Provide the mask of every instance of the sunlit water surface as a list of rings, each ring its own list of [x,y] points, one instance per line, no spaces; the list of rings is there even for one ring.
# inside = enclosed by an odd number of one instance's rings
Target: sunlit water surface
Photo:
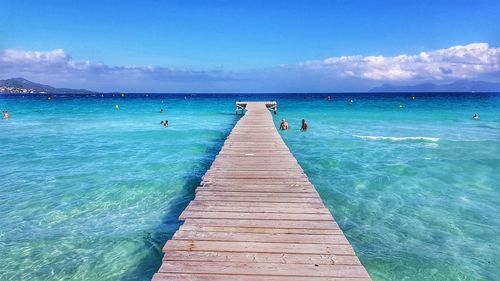
[[[0,122],[0,280],[148,280],[161,264],[161,246],[171,237],[180,224],[177,217],[194,195],[194,190],[238,118],[234,113],[234,101],[238,99],[277,99],[280,107],[275,123],[286,117],[291,129],[281,134],[342,228],[374,280],[500,280],[500,95],[425,95],[419,94],[413,99],[411,95],[333,95],[329,102],[324,97],[264,96],[157,96],[53,97],[48,101],[47,96],[27,97],[0,96],[0,109],[10,111],[11,119]],[[302,117],[308,121],[310,129],[305,133],[298,131]],[[159,122],[168,119],[170,128],[163,128]],[[471,120],[473,112],[479,112],[480,120]]]

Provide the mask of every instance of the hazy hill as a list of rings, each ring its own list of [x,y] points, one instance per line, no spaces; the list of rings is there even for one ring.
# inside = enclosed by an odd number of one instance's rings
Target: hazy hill
[[[500,92],[500,83],[494,83],[481,81],[459,80],[449,84],[444,84],[438,85],[431,83],[426,83],[414,85],[406,86],[388,84],[384,84],[381,86],[373,88],[368,92]]]
[[[11,78],[13,79],[0,80],[0,93],[8,93],[32,94],[41,93],[64,94],[85,94],[92,93],[94,92],[84,89],[57,88],[50,86],[33,82],[23,78]]]

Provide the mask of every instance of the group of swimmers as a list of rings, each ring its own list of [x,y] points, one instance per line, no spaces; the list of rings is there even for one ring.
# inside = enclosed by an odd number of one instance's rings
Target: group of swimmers
[[[160,124],[165,127],[168,127],[169,125],[169,121],[167,120],[163,121],[161,121]],[[164,109],[162,107],[160,110],[160,113],[164,113]]]
[[[280,126],[280,130],[288,130],[289,126],[285,119],[282,119]],[[308,126],[305,119],[302,119],[301,129],[299,130],[304,131],[308,130]],[[3,119],[8,120],[9,118],[9,114],[7,110],[4,110],[2,111],[3,115]],[[168,120],[164,120],[166,121],[162,121],[159,123],[165,127],[168,127]],[[479,118],[478,114],[476,112],[473,116],[473,117],[474,120],[478,120]],[[163,113],[164,111],[163,107],[161,110],[160,108],[160,113]],[[274,110],[274,114],[276,114],[276,110]]]
[[[280,126],[280,130],[288,130],[289,126],[285,119],[282,119]],[[301,129],[299,130],[304,131],[306,131],[308,128],[308,124],[307,124],[305,119],[302,119]]]

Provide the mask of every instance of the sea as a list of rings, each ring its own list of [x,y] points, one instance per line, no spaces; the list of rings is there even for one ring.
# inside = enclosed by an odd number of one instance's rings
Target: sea
[[[0,120],[0,280],[149,280],[161,264],[163,246],[181,224],[177,217],[194,197],[194,191],[240,116],[235,114],[235,100],[277,100],[279,113],[273,116],[277,126],[282,118],[288,121],[291,129],[279,132],[341,227],[373,280],[500,280],[500,93],[390,93],[370,94],[334,93],[329,94],[270,94],[186,95],[180,94],[0,95],[0,110],[9,110],[10,120]],[[302,119],[306,119],[310,129],[305,133],[299,130]],[[168,129],[159,123],[169,120]],[[475,112],[479,115],[478,121],[471,118]]]

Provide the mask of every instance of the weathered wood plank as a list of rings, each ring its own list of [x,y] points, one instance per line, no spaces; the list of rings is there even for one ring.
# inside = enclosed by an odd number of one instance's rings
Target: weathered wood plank
[[[315,254],[334,255],[355,255],[351,245],[312,244],[278,243],[252,242],[213,241],[199,241],[201,240],[192,241],[178,240],[174,239],[168,241],[163,248],[164,252],[171,250],[207,251],[240,252],[273,253]]]
[[[232,196],[236,197],[240,196],[245,197],[258,197],[267,196],[274,197],[297,198],[319,198],[319,195],[316,193],[302,193],[282,192],[276,193],[271,191],[264,194],[261,192],[237,191],[239,192],[231,191],[220,191],[216,190],[208,191],[201,190],[196,193],[197,196]]]
[[[160,267],[159,272],[179,273],[194,272],[192,273],[219,274],[246,274],[270,276],[290,276],[345,277],[368,277],[366,271],[362,266],[350,265],[330,265],[308,264],[279,264],[257,263],[234,263],[228,262],[220,263],[216,262],[178,261],[167,261]]]
[[[283,188],[302,188],[306,187],[307,188],[312,192],[316,192],[315,190],[309,182],[301,183],[248,183],[250,182],[242,183],[236,183],[238,184],[232,183],[213,182],[211,183],[206,183],[200,186],[207,187],[232,187],[236,188],[241,187],[251,187],[272,188],[276,187]]]
[[[333,221],[310,221],[288,220],[263,220],[241,219],[197,219],[187,218],[184,224],[189,225],[189,224],[200,225],[224,226],[247,227],[258,227],[281,228],[291,228],[314,229],[339,229],[339,226]]]
[[[196,211],[219,212],[231,212],[254,213],[275,213],[298,214],[330,214],[327,208],[294,208],[262,207],[258,208],[238,207],[217,206],[203,205],[198,205],[189,203],[191,204],[184,211]],[[267,214],[267,216],[273,216],[268,214]]]
[[[354,265],[360,265],[359,259],[355,256],[335,255],[290,254],[272,253],[252,253],[230,252],[212,251],[214,252],[188,251],[170,251],[163,256],[163,260],[192,261],[226,262],[225,261],[233,262],[254,263],[276,263],[299,264],[321,264]]]
[[[292,276],[266,276],[231,274],[203,274],[189,273],[185,274],[179,273],[156,273],[153,278],[154,281],[166,281],[164,280],[173,281],[311,281],[309,280],[316,281],[370,281],[370,278],[340,278],[336,277],[334,278],[330,277]]]
[[[283,228],[261,227],[253,227],[231,226],[223,226],[201,225],[189,225],[183,224],[178,230],[198,231],[219,232],[250,233],[254,233],[289,234],[300,234],[323,235],[332,235],[343,234],[340,229],[312,229],[290,228]]]
[[[241,186],[215,186],[201,186],[196,188],[196,192],[205,191],[209,191],[232,192],[256,192],[267,195],[270,193],[299,193],[303,194],[308,193],[317,194],[316,191],[308,187],[302,186],[304,187],[289,187],[267,186],[247,186],[249,185]]]
[[[297,234],[277,234],[255,233],[244,233],[222,232],[205,232],[178,230],[172,238],[180,240],[191,240],[214,241],[252,242],[268,242],[285,243],[308,244],[324,244],[345,245],[349,244],[346,238],[342,234],[334,235],[319,235]]]
[[[288,208],[292,209],[313,208],[324,208],[324,204],[316,202],[312,203],[311,202],[307,203],[301,203],[279,202],[243,202],[221,201],[207,201],[193,200],[190,204],[194,205],[205,206],[215,206],[238,207],[247,207],[250,209],[254,209],[258,210],[260,208]]]
[[[313,221],[332,221],[332,217],[331,214],[321,213],[323,214],[312,213],[314,214],[294,213],[274,213],[271,215],[268,213],[235,212],[205,211],[207,210],[185,210],[180,216],[180,220],[183,220],[191,218],[198,219],[240,219],[263,220],[287,220],[306,221],[304,220]]]
[[[195,200],[212,201],[221,201],[244,202],[280,202],[287,203],[285,202],[294,203],[320,203],[322,202],[320,198],[306,198],[284,197],[286,198],[280,197],[266,197],[263,195],[259,197],[252,197],[230,196],[222,196],[201,195],[197,195]]]

